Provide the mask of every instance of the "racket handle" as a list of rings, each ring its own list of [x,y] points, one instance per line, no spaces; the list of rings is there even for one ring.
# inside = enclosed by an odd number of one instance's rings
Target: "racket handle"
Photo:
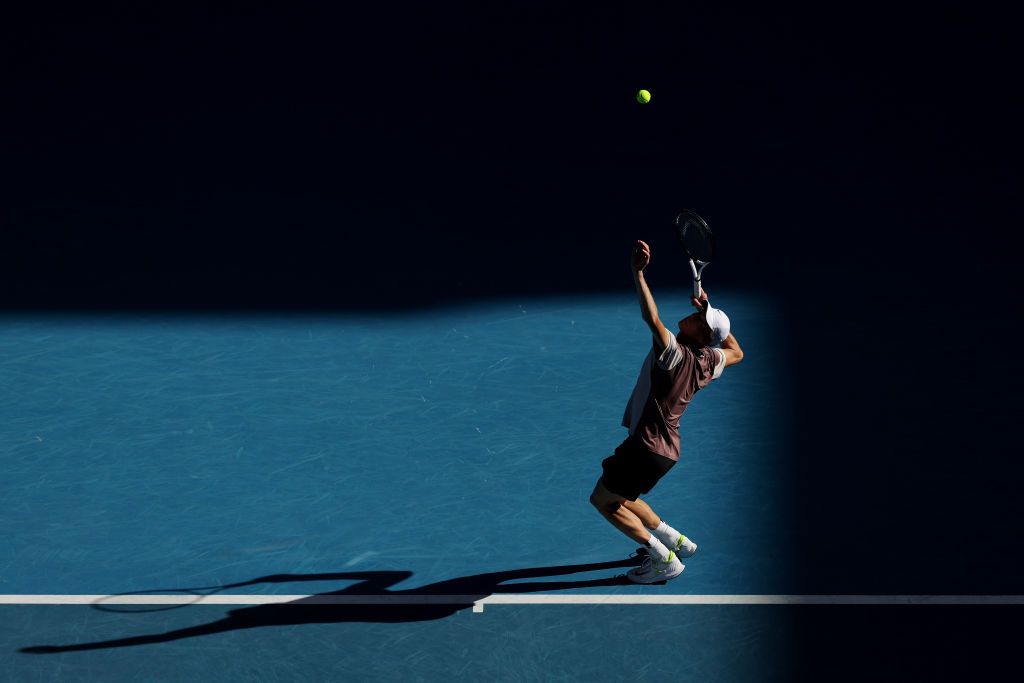
[[[700,278],[695,278],[693,281],[693,296],[699,299],[702,291],[701,280]]]

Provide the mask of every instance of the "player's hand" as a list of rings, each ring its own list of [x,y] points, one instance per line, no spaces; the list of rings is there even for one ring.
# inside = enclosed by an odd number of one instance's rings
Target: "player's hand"
[[[634,272],[640,272],[644,270],[650,262],[651,256],[650,248],[644,241],[637,240],[631,256],[631,265]]]
[[[691,302],[698,311],[704,311],[709,304],[708,296],[706,292],[701,287],[700,298],[691,296]]]

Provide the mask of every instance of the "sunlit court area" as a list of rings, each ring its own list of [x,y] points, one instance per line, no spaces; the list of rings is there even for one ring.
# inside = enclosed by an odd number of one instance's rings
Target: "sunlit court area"
[[[786,446],[779,418],[786,399],[773,396],[775,365],[758,360],[693,407],[684,461],[652,502],[671,518],[685,520],[690,535],[715,537],[705,556],[688,564],[686,579],[652,591],[623,580],[636,546],[607,525],[586,501],[604,459],[621,439],[619,421],[649,337],[630,296],[511,301],[394,316],[209,317],[45,316],[6,319],[2,343],[5,366],[4,593],[52,596],[79,606],[6,605],[10,624],[33,625],[5,632],[5,643],[51,647],[54,652],[7,660],[25,677],[45,670],[47,660],[74,658],[77,672],[127,671],[160,642],[173,652],[228,648],[253,652],[222,676],[257,670],[272,678],[298,671],[286,653],[292,648],[325,647],[318,671],[325,679],[377,659],[366,674],[381,675],[400,661],[441,676],[456,659],[469,675],[501,676],[511,642],[530,643],[545,631],[586,650],[591,624],[616,621],[620,609],[672,624],[671,598],[690,594],[794,593],[774,529],[788,529],[785,480],[771,463]],[[777,355],[778,331],[764,302],[722,295],[748,324],[747,344]],[[715,631],[743,638],[772,628],[751,608],[703,608]],[[328,602],[313,608],[305,597],[240,610],[211,606],[239,594],[243,601],[286,595],[315,596]],[[464,651],[461,633],[478,633],[475,647],[494,654],[485,661]],[[687,658],[695,671],[729,652]],[[580,671],[551,665],[551,676],[572,677]],[[650,602],[615,608],[616,600],[633,596]],[[678,294],[664,297],[667,310],[686,304]],[[566,606],[543,601],[564,595],[579,601]],[[622,667],[621,657],[613,654],[600,667]],[[784,661],[785,647],[759,653]],[[671,627],[661,636],[671,648],[678,635]]]
[[[562,2],[399,4],[294,2],[163,8],[139,4],[26,7],[0,24],[4,103],[0,144],[0,681],[869,681],[1004,680],[1015,662],[1024,591],[1018,424],[1021,383],[1018,251],[1021,101],[1010,66],[1020,62],[1013,22],[999,11],[950,1],[925,8],[644,3],[578,6]]]

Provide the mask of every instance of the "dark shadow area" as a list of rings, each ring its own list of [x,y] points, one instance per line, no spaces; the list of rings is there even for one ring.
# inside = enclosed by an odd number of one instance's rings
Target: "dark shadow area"
[[[1017,635],[1021,611],[1018,606],[850,606],[783,607],[778,626],[789,630],[798,649],[794,653],[793,679],[803,681],[862,681],[866,680],[923,681],[1000,680],[1011,678],[1016,666],[1018,643]]]
[[[473,606],[475,601],[497,593],[524,593],[631,584],[624,574],[602,579],[522,582],[511,584],[505,582],[636,566],[640,561],[629,559],[610,562],[520,569],[474,575],[437,582],[413,589],[391,590],[392,586],[414,576],[410,571],[376,571],[273,575],[210,589],[172,589],[168,591],[146,591],[151,594],[171,592],[195,594],[199,604],[202,595],[255,585],[309,581],[355,581],[359,582],[340,591],[325,593],[286,603],[254,606],[232,610],[221,620],[207,624],[161,633],[80,644],[30,646],[19,650],[26,653],[41,654],[123,647],[160,643],[247,628],[322,623],[363,622],[403,622],[441,619]],[[388,598],[425,598],[425,604],[316,604],[316,602],[344,596],[368,596],[386,602]],[[458,596],[461,600],[450,604],[429,602],[429,596]],[[115,612],[100,602],[96,608]],[[134,611],[160,611],[167,608],[159,607],[152,610],[130,610]]]
[[[805,86],[830,72],[804,56],[824,46],[780,17],[748,16],[695,7],[585,8],[555,2],[487,7],[471,2],[415,9],[299,3],[200,11],[61,9],[8,22],[0,30],[10,61],[3,162],[9,171],[0,212],[6,242],[0,254],[0,308],[8,310],[280,310],[399,310],[480,298],[629,289],[628,247],[637,236],[651,241],[662,285],[685,285],[685,265],[664,259],[674,248],[670,221],[683,206],[696,207],[721,234],[720,256],[707,275],[734,288],[763,285],[777,267],[761,258],[771,249],[789,264],[814,251],[800,240],[822,219],[787,211],[785,235],[764,207],[791,206],[865,173],[865,158],[841,159],[865,144],[865,132],[826,112],[860,101],[823,79],[817,92]],[[638,84],[650,85],[655,99],[646,107],[632,99]],[[831,139],[829,159],[820,157],[820,144]]]

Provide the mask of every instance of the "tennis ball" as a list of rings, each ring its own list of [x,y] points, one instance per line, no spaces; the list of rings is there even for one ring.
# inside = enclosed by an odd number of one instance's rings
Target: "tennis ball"
[[[636,93],[636,98],[639,103],[644,104],[650,102],[651,98],[651,93],[645,89],[641,89]]]

